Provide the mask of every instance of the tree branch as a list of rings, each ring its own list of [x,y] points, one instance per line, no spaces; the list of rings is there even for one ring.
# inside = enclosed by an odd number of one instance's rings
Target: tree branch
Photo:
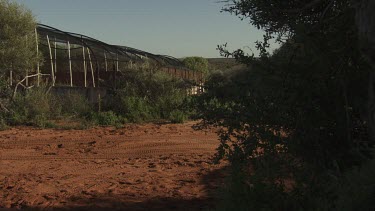
[[[281,12],[288,13],[299,13],[306,10],[313,8],[317,5],[324,1],[325,0],[314,0],[312,1],[301,8],[290,9],[286,10],[280,10]]]
[[[27,87],[22,84],[26,79],[39,76],[50,76],[50,74],[45,74],[37,73],[39,74],[29,75],[31,76],[26,76],[25,78],[18,82],[16,86],[15,87],[13,94],[13,100],[16,96],[16,92],[17,93],[18,86],[21,86],[27,89],[30,88],[34,87],[33,86],[29,87]]]
[[[7,113],[9,113],[9,109],[6,108],[0,100],[0,109],[6,112]]]

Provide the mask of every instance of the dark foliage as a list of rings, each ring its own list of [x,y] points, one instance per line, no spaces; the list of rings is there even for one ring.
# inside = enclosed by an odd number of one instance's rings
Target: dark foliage
[[[336,208],[334,202],[338,196],[337,183],[346,172],[355,166],[359,166],[373,156],[373,144],[369,141],[366,122],[367,79],[371,69],[362,57],[358,45],[358,38],[355,23],[355,12],[350,1],[281,1],[233,0],[224,10],[239,16],[243,19],[249,19],[250,23],[266,31],[263,42],[257,42],[257,47],[260,52],[260,57],[248,56],[241,50],[230,52],[225,49],[225,45],[218,47],[223,55],[228,57],[233,56],[239,61],[248,65],[246,69],[233,73],[212,75],[207,85],[207,91],[199,100],[200,115],[204,123],[222,128],[220,132],[221,144],[218,150],[218,159],[226,158],[230,160],[234,170],[228,196],[230,201],[236,201],[235,205],[228,202],[229,206],[259,210],[331,209]],[[269,42],[273,37],[283,45],[272,54],[268,52]],[[258,200],[261,198],[270,198],[269,201]]]

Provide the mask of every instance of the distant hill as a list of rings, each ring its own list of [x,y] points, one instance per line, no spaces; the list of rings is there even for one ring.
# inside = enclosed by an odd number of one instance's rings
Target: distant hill
[[[237,62],[235,59],[231,58],[207,58],[207,59],[209,63],[209,69],[210,71],[219,70],[226,71],[237,70],[245,68],[246,66]]]

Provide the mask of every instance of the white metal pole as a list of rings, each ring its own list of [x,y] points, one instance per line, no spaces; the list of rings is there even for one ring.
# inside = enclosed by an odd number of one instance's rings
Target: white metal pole
[[[84,69],[84,84],[86,88],[87,86],[87,67],[86,62],[85,51],[85,47],[83,46],[82,50],[83,48],[83,55]]]
[[[105,65],[105,70],[107,73],[108,70],[107,57],[105,52],[104,51]]]
[[[95,87],[95,82],[94,71],[92,62],[91,57],[90,49],[88,48],[87,48],[89,59],[91,69],[92,77],[93,87]]]
[[[37,28],[35,28],[36,45],[36,49],[37,61],[37,85],[39,88],[40,84],[40,70],[39,55],[39,46],[38,37]]]
[[[69,40],[68,43],[68,50],[69,62],[70,78],[70,86],[73,87],[73,79],[72,68],[71,53],[71,48]]]
[[[54,68],[53,59],[51,47],[49,36],[47,34],[47,41],[48,43],[50,56],[51,68],[52,84],[52,86],[55,86],[55,79]]]
[[[54,52],[54,63],[55,61],[54,66],[55,64],[54,69],[55,73],[57,73],[57,47],[56,36],[54,39],[54,49],[55,47]]]

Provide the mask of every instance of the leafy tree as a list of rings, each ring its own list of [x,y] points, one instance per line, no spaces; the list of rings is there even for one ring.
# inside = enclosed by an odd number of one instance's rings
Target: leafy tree
[[[375,15],[373,11],[375,7],[375,2],[370,0],[359,0],[361,1],[357,1],[356,8],[356,15],[357,25],[359,30],[360,42],[360,46],[365,55],[375,68],[375,29],[374,31],[375,25]]]
[[[202,57],[185,57],[183,61],[184,65],[188,68],[195,71],[200,72],[206,75],[208,74],[209,64],[208,65],[208,60]]]
[[[24,71],[29,70],[36,64],[37,58],[35,46],[36,44],[35,32],[36,24],[35,19],[30,11],[23,6],[16,3],[16,2],[9,0],[0,0],[0,73],[2,76],[9,73],[12,69],[15,73],[20,73]]]
[[[370,137],[374,143],[375,141],[375,95],[374,91],[375,83],[375,70],[374,72],[375,64],[375,19],[375,15],[373,12],[375,8],[375,2],[370,0],[362,0],[357,2],[356,8],[356,19],[359,33],[359,37],[360,45],[362,51],[368,62],[372,65],[373,71],[371,71],[368,80],[369,80],[368,87],[368,97],[369,95],[368,104],[368,110],[367,114],[368,128]]]
[[[231,75],[213,75],[207,84],[207,92],[200,98],[200,113],[205,123],[221,128],[220,134],[221,144],[218,153],[218,158],[226,158],[231,161],[233,168],[232,196],[230,200],[235,202],[235,206],[250,209],[292,210],[297,209],[333,209],[336,196],[333,185],[346,171],[357,165],[361,164],[373,156],[373,143],[369,141],[366,122],[367,83],[362,83],[367,80],[371,68],[361,55],[356,24],[354,4],[349,0],[330,0],[294,1],[230,0],[223,10],[239,16],[243,20],[249,20],[251,24],[265,31],[264,40],[256,43],[260,53],[259,57],[245,54],[241,49],[230,53],[224,46],[218,46],[223,56],[231,56],[248,65],[248,69]],[[268,49],[270,40],[274,38],[281,44],[281,48],[271,54]],[[272,196],[272,200],[262,201],[258,198],[268,198]]]

